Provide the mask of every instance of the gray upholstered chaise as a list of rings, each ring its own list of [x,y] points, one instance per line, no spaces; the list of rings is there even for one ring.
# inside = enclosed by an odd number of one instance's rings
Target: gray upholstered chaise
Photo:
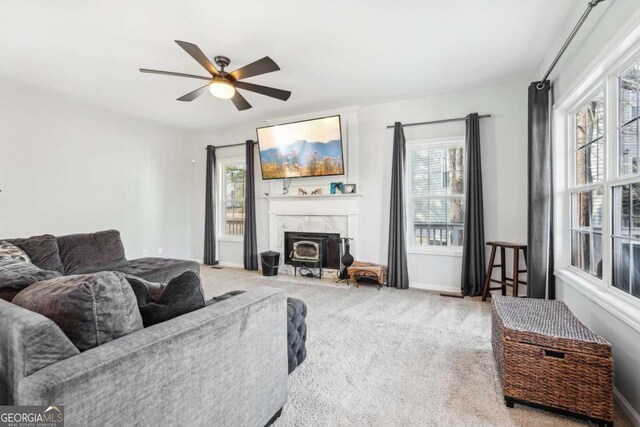
[[[147,257],[129,260],[125,257],[124,245],[121,240],[120,233],[116,230],[106,230],[93,233],[84,233],[61,236],[56,237],[48,234],[26,238],[1,239],[17,246],[26,252],[33,264],[44,270],[55,271],[65,275],[92,273],[103,271],[118,271],[144,279],[151,282],[166,283],[188,270],[199,272],[200,267],[198,262],[191,260]],[[10,300],[15,295],[6,295],[0,292],[0,298]]]

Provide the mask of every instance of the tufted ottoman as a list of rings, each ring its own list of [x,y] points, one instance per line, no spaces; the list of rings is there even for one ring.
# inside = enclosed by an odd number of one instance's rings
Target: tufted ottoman
[[[289,297],[287,300],[288,356],[288,364],[289,374],[294,371],[296,367],[302,363],[306,357],[306,346],[305,346],[307,334],[306,322],[307,308],[306,304],[301,300]]]
[[[287,300],[287,337],[288,367],[289,374],[294,371],[296,367],[302,363],[306,357],[306,346],[305,346],[307,334],[306,322],[307,308],[306,304],[301,300],[289,297]],[[236,290],[213,298],[205,304],[208,305],[222,301],[245,292],[241,290]]]

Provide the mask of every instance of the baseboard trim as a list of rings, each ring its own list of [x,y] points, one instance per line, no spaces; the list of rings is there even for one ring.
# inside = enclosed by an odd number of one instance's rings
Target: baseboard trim
[[[453,287],[449,286],[439,285],[420,283],[410,282],[409,287],[412,288],[433,291],[437,292],[456,293],[461,293],[460,287]]]
[[[614,399],[625,415],[634,427],[640,427],[640,415],[618,390],[614,386]]]

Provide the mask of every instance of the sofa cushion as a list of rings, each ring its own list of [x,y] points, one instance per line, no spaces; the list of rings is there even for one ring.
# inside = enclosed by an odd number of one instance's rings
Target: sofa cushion
[[[187,271],[170,280],[166,285],[150,282],[134,276],[125,275],[135,294],[144,325],[146,327],[156,324],[204,307],[205,301],[199,275],[193,271]]]
[[[10,302],[21,290],[36,282],[36,280],[33,276],[23,275],[0,267],[0,298]]]
[[[121,240],[120,233],[116,230],[107,230],[94,233],[78,234],[56,237],[65,274],[82,274],[102,271],[115,270],[127,264],[124,248]]]
[[[95,274],[64,276],[38,283],[23,290],[13,299],[13,303],[47,317],[57,324],[79,350],[84,351],[141,329],[143,324],[136,302],[136,298],[129,284],[122,275],[112,272],[100,272]]]
[[[46,235],[34,236],[27,238],[11,239],[7,239],[8,242],[14,244],[27,253],[30,258],[32,263],[44,270],[64,273],[64,268],[61,261],[56,238],[52,235]]]
[[[61,274],[56,271],[50,271],[44,270],[35,265],[34,264],[17,259],[11,258],[4,258],[0,257],[0,268],[5,269],[23,276],[33,276],[35,282],[46,280],[60,276]]]
[[[139,259],[129,260],[126,265],[118,268],[117,270],[126,274],[142,278],[150,282],[167,283],[173,278],[178,276],[185,272],[190,270],[199,273],[200,267],[196,261],[162,258],[141,258]]]
[[[60,276],[60,273],[53,271],[45,271],[34,265],[21,259],[9,258],[0,258],[0,298],[10,301],[23,289],[30,285],[39,281],[45,280]]]
[[[6,241],[0,241],[0,257],[7,257],[16,259],[31,263],[31,261],[28,255],[21,249],[13,244]]]

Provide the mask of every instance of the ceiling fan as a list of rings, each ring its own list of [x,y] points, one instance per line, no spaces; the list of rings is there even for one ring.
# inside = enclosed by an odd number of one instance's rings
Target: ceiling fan
[[[247,65],[229,73],[224,70],[230,63],[230,58],[223,56],[216,56],[213,61],[220,67],[219,71],[204,54],[197,45],[183,41],[175,40],[176,43],[208,71],[212,75],[208,77],[182,73],[147,69],[140,68],[140,72],[175,76],[205,80],[209,83],[177,99],[179,101],[190,102],[209,90],[212,95],[222,99],[231,99],[237,109],[241,111],[252,107],[237,89],[243,89],[285,101],[289,99],[292,92],[240,81],[247,78],[280,70],[279,66],[268,56]]]

